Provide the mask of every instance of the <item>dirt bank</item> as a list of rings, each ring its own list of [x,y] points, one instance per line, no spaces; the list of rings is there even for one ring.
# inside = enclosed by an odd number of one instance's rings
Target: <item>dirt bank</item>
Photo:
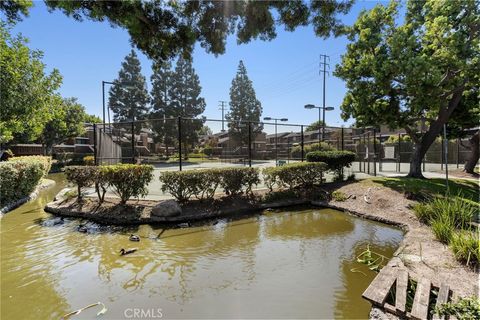
[[[429,226],[421,223],[410,208],[415,202],[405,198],[404,194],[383,186],[367,181],[345,184],[336,189],[350,197],[344,201],[330,201],[324,204],[336,208],[345,210],[359,216],[401,226],[407,231],[399,249],[395,253],[409,270],[414,277],[418,279],[423,276],[431,280],[436,284],[442,282],[448,283],[451,289],[461,296],[479,296],[479,271],[458,263],[452,252],[447,246],[436,240]]]

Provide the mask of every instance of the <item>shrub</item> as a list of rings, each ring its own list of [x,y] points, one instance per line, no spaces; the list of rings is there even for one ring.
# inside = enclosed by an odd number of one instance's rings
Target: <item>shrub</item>
[[[431,227],[434,234],[437,239],[441,242],[447,244],[449,243],[455,230],[455,229],[452,222],[454,222],[447,216],[441,216],[437,219],[432,221],[431,223]]]
[[[253,185],[260,183],[259,175],[259,171],[257,168],[243,167],[235,168],[225,168],[219,169],[221,174],[221,178],[220,185],[224,190],[225,194],[233,196],[238,195],[244,192],[247,194],[251,194]]]
[[[304,155],[308,154],[309,152],[318,151],[332,151],[337,149],[327,143],[323,142],[319,143],[321,144],[315,143],[308,145],[304,145]],[[300,159],[301,157],[301,146],[296,146],[291,149],[291,157],[295,159]]]
[[[82,188],[87,187],[93,185],[97,181],[98,177],[99,167],[93,166],[66,166],[65,169],[65,175],[68,181],[77,185],[77,196],[79,200],[83,197]]]
[[[27,196],[34,191],[36,187],[45,174],[45,163],[33,159],[23,160],[18,159],[14,161],[0,162],[0,204],[3,206]]]
[[[307,162],[322,162],[326,164],[329,170],[335,171],[340,170],[345,167],[350,167],[352,163],[355,159],[355,153],[348,151],[316,151],[314,152],[309,152],[306,156]]]
[[[192,170],[176,172],[172,171],[168,172],[163,172],[160,176],[160,181],[163,183],[161,191],[170,193],[175,198],[179,201],[182,202],[189,200],[192,195],[201,200],[206,199],[212,199],[221,181],[221,169],[204,169],[200,170]]]
[[[203,152],[206,156],[210,157],[213,153],[213,148],[209,146],[207,146],[203,148]]]
[[[160,180],[162,183],[162,191],[170,193],[174,198],[181,202],[187,201],[193,196],[200,200],[207,199],[212,199],[218,187],[222,187],[227,195],[236,195],[243,192],[250,193],[254,184],[259,184],[258,170],[253,168],[220,168],[218,169],[209,169],[181,171],[170,171],[161,173]]]
[[[459,196],[453,196],[448,198],[440,197],[436,197],[428,203],[420,204],[415,205],[413,209],[419,220],[427,224],[432,224],[433,221],[441,219],[446,222],[448,219],[454,228],[463,228],[467,226],[469,222],[471,222],[475,214],[476,210],[475,206],[464,200]]]
[[[123,164],[116,165],[109,165],[100,167],[102,177],[120,198],[121,204],[125,204],[131,197],[144,197],[148,192],[147,186],[151,181],[153,177],[153,166],[149,165]]]
[[[24,162],[33,162],[40,163],[42,167],[44,172],[44,176],[48,174],[50,171],[52,162],[52,158],[49,156],[19,156],[17,157],[13,157],[8,159],[8,161],[13,162],[21,161]]]
[[[267,168],[263,170],[265,185],[272,191],[275,185],[280,188],[286,187],[290,189],[300,188],[305,189],[322,184],[323,180],[323,173],[326,169],[326,165],[323,163],[314,163],[303,162],[299,163],[288,164],[283,166]]]
[[[347,200],[347,197],[345,193],[337,190],[332,193],[332,197],[335,201],[342,202]]]
[[[95,165],[95,160],[94,156],[90,155],[86,156],[84,156],[83,159],[84,164],[88,166],[92,166]]]
[[[480,240],[476,232],[468,231],[464,230],[464,231],[457,232],[452,235],[450,243],[451,248],[454,254],[457,259],[468,264],[478,265],[480,260]]]
[[[449,319],[468,320],[480,319],[480,300],[475,297],[466,298],[460,297],[457,301],[445,303],[440,306],[435,308],[435,312],[442,316],[449,316]]]

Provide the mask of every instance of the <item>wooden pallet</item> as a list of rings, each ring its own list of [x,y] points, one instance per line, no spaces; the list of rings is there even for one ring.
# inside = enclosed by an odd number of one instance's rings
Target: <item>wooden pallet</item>
[[[418,281],[414,279],[417,283],[415,294],[411,310],[406,310],[408,282],[411,278],[406,268],[397,264],[389,264],[382,269],[365,291],[362,296],[369,301],[375,306],[381,308],[385,311],[407,319],[427,319],[429,312],[429,301],[432,288],[438,290],[438,294],[435,305],[438,306],[448,302],[455,295],[446,283],[442,283],[438,286],[433,285],[431,281],[425,278],[420,278]],[[386,302],[393,286],[395,284],[394,297],[390,300],[394,301],[395,305]],[[438,320],[445,318],[436,314],[432,318]]]

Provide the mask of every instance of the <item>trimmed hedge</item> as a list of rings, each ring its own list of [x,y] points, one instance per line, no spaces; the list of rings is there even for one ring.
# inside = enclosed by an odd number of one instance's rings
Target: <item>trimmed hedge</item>
[[[99,166],[69,166],[65,168],[65,174],[68,181],[77,185],[78,191],[78,199],[82,198],[82,188],[94,185],[100,202],[102,202],[107,188],[112,187],[114,192],[120,197],[121,204],[125,204],[131,197],[143,197],[148,193],[147,186],[153,178],[153,166],[149,165],[122,164],[117,165]]]
[[[332,151],[337,149],[325,142],[320,142],[320,144],[318,143],[313,143],[306,145],[304,145],[304,155],[305,155],[310,152],[319,151]],[[290,152],[293,159],[300,159],[301,157],[301,146],[294,146],[291,150]]]
[[[248,194],[252,191],[253,185],[260,183],[259,174],[258,169],[252,168],[220,168],[216,169],[210,169],[179,171],[169,171],[161,173],[160,180],[162,183],[162,191],[169,193],[176,199],[181,202],[185,202],[193,196],[200,200],[213,198],[218,187],[222,188],[226,194],[231,196],[240,194],[244,192]]]
[[[337,177],[343,177],[342,172],[343,167],[350,167],[356,156],[354,152],[348,151],[314,151],[316,152],[311,152],[306,155],[307,162],[322,162],[326,164],[329,170],[333,171]]]
[[[316,163],[302,162],[298,163],[288,164],[283,166],[266,168],[263,171],[265,185],[272,191],[275,186],[282,188],[286,187],[291,190],[298,188],[307,189],[323,183],[323,172],[327,170],[327,165],[324,163]]]
[[[77,185],[77,196],[79,200],[82,198],[82,188],[92,186],[98,179],[99,167],[91,166],[66,166],[65,171],[66,180]]]
[[[101,175],[102,177],[120,198],[121,204],[125,204],[131,197],[143,197],[148,194],[147,186],[153,178],[153,166],[149,165],[124,164],[101,166]]]
[[[47,174],[49,167],[44,157],[34,159],[34,157],[28,157],[28,159],[18,159],[19,157],[13,161],[0,162],[0,204],[2,207],[29,195],[33,192],[43,177]]]
[[[19,156],[17,157],[12,157],[8,159],[8,161],[13,162],[21,161],[24,162],[37,162],[41,164],[43,168],[44,172],[44,175],[47,175],[50,171],[52,162],[52,158],[49,156]]]

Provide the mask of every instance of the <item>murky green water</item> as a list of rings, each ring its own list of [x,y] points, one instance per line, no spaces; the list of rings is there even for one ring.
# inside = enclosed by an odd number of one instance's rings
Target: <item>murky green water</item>
[[[368,244],[374,250],[390,257],[401,240],[403,232],[384,225],[360,219],[329,209],[287,210],[230,222],[222,221],[214,225],[165,231],[160,240],[152,239],[162,230],[143,225],[132,232],[142,236],[140,243],[130,242],[128,236],[132,230],[112,230],[88,223],[89,233],[83,233],[76,231],[81,221],[55,218],[42,211],[43,207],[62,186],[61,175],[53,176],[59,182],[56,187],[42,193],[40,198],[9,213],[1,219],[1,319],[56,319],[71,311],[101,300],[109,309],[102,319],[130,319],[141,316],[145,319],[174,318],[367,318],[370,305],[361,298],[361,294],[376,274],[354,259]],[[78,319],[93,319],[100,308],[92,308],[77,315]],[[138,247],[138,252],[122,257],[117,253],[122,248]]]

